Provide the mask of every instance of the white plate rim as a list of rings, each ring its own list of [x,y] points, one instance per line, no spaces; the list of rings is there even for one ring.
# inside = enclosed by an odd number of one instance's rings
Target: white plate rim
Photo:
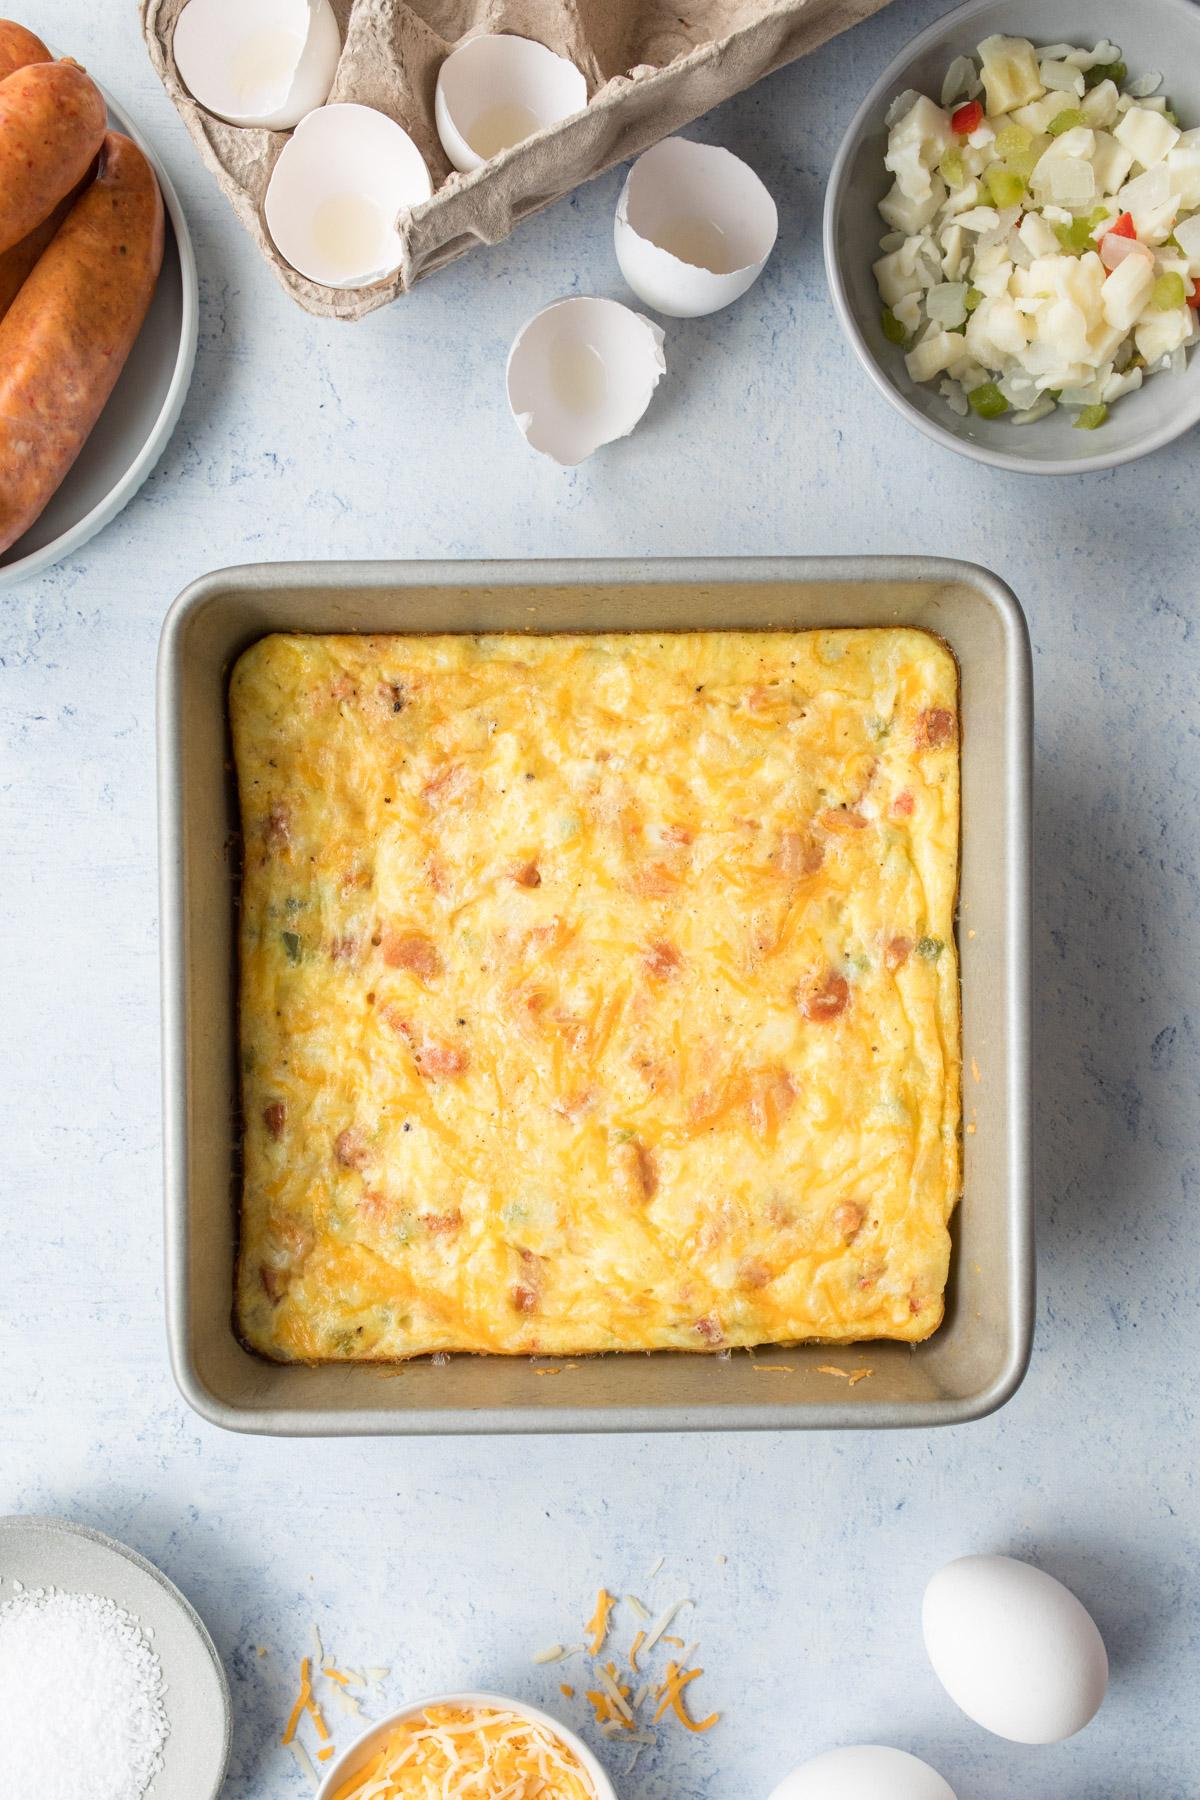
[[[31,1513],[0,1515],[0,1545],[8,1531],[31,1530],[81,1539],[131,1564],[152,1580],[183,1615],[208,1658],[216,1676],[222,1703],[222,1744],[216,1781],[209,1795],[196,1800],[217,1800],[225,1781],[232,1749],[232,1705],[228,1679],[222,1660],[206,1625],[189,1600],[160,1568],[134,1549],[98,1529],[55,1515]],[[47,1585],[54,1586],[52,1575],[47,1576]]]
[[[31,578],[65,559],[111,522],[138,491],[162,453],[180,417],[193,372],[198,344],[198,276],[194,247],[178,195],[160,159],[124,109],[101,84],[97,83],[110,116],[145,154],[157,178],[175,237],[180,268],[182,317],[179,346],[172,374],[160,411],[143,446],[104,497],[93,508],[57,538],[13,562],[0,565],[0,589]]]

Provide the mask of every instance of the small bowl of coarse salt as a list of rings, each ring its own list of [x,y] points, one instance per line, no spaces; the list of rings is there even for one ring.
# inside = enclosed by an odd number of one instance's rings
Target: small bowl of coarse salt
[[[194,1609],[158,1569],[132,1550],[93,1530],[54,1517],[0,1517],[0,1689],[5,1699],[5,1725],[0,1737],[0,1796],[27,1795],[52,1800],[216,1800],[223,1782],[230,1749],[231,1719],[228,1685],[212,1639]]]

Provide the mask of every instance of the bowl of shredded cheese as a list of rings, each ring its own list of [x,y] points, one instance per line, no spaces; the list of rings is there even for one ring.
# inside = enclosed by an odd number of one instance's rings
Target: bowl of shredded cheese
[[[615,1790],[599,1762],[578,1737],[541,1710],[495,1695],[468,1691],[417,1701],[372,1727],[327,1771],[316,1800],[455,1800],[484,1793],[502,1795],[508,1800],[617,1800]]]

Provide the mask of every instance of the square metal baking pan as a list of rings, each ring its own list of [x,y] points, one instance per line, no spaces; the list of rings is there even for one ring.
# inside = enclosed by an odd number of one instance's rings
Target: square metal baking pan
[[[231,1429],[274,1434],[343,1434],[935,1426],[979,1418],[1005,1402],[1023,1379],[1033,1338],[1034,1252],[1030,1160],[1030,835],[1031,681],[1027,628],[1017,600],[997,578],[972,564],[934,559],[849,557],[686,561],[299,564],[233,568],[202,577],[177,599],[164,624],[158,670],[158,717],[167,1305],[171,1363],[184,1396],[207,1420]],[[560,631],[897,625],[925,627],[950,643],[961,668],[963,826],[959,932],[964,1056],[964,1195],[953,1225],[954,1248],[944,1324],[926,1344],[871,1343],[840,1350],[811,1345],[753,1355],[618,1354],[574,1362],[460,1355],[443,1364],[279,1366],[246,1351],[231,1326],[240,1126],[236,1053],[236,810],[228,741],[227,680],[235,658],[267,632]],[[827,1369],[872,1371],[853,1386]]]

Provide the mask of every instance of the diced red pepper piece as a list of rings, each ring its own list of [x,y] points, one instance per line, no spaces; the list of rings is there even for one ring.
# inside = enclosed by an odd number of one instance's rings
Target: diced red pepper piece
[[[1187,297],[1187,305],[1195,309],[1200,309],[1200,287],[1197,287],[1190,296]]]
[[[977,99],[963,104],[954,111],[951,120],[953,130],[962,135],[969,135],[979,127],[984,117],[984,110],[982,105]]]
[[[1123,212],[1106,234],[1132,239],[1136,237],[1136,231],[1132,215],[1128,212]]]

